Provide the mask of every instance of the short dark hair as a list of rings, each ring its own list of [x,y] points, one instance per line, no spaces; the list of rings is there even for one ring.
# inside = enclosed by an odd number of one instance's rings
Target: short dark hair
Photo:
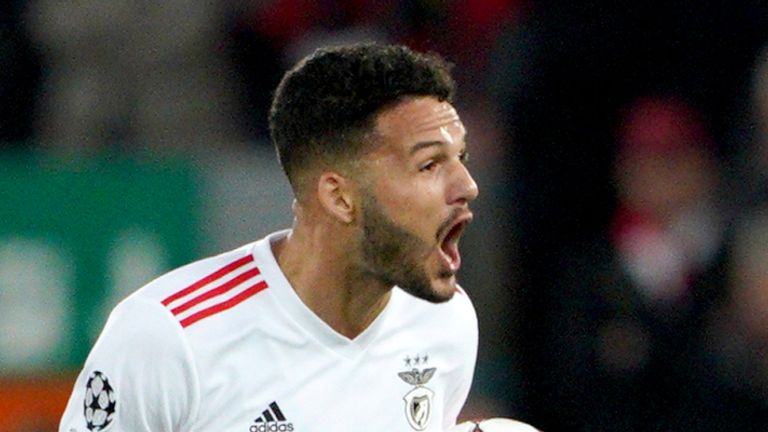
[[[438,55],[417,53],[404,46],[368,43],[339,47],[318,49],[287,72],[277,87],[270,111],[269,124],[272,138],[281,164],[294,190],[298,194],[298,172],[319,163],[356,158],[364,151],[364,136],[373,129],[375,117],[380,111],[408,96],[433,96],[442,101],[452,102],[455,91],[455,84],[450,74],[451,65]]]

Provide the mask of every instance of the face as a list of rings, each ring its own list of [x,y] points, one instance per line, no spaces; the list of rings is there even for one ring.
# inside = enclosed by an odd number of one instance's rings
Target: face
[[[478,194],[477,186],[464,164],[466,157],[465,129],[454,108],[448,103],[429,97],[420,97],[406,100],[380,114],[376,121],[374,150],[364,158],[365,179],[361,195],[361,214],[360,247],[363,270],[385,283],[398,286],[418,297],[435,302],[447,301],[456,292],[456,275],[461,263],[458,244],[463,228],[473,219],[468,205]]]

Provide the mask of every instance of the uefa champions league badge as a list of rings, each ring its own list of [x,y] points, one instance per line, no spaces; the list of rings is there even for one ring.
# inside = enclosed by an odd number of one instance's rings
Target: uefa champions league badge
[[[411,370],[398,373],[398,376],[407,383],[414,386],[403,398],[405,405],[405,416],[411,428],[417,431],[422,431],[426,429],[429,424],[432,412],[432,400],[435,392],[425,386],[434,375],[437,368],[427,368],[420,370],[414,366]],[[413,358],[405,358],[406,366],[413,364],[426,363],[428,356],[421,357],[417,356]]]
[[[106,375],[99,371],[93,371],[86,382],[86,388],[84,400],[84,415],[87,428],[91,431],[97,432],[106,430],[113,422],[116,411],[116,394]]]

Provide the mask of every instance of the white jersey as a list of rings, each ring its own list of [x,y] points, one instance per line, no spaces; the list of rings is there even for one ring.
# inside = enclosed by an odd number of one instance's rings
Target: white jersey
[[[454,425],[469,392],[475,366],[478,337],[476,314],[466,294],[460,289],[449,302],[433,304],[410,295],[396,287],[385,309],[363,333],[351,340],[334,331],[301,301],[279,268],[269,244],[288,232],[283,231],[225,254],[195,262],[160,277],[128,297],[115,308],[78,377],[59,429],[63,432],[113,431],[256,432],[353,432],[442,431]]]

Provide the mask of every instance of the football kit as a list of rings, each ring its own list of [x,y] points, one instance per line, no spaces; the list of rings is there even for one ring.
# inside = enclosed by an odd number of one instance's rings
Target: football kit
[[[478,339],[477,318],[467,294],[459,289],[450,301],[436,304],[421,300],[395,287],[385,308],[363,333],[351,340],[333,330],[303,303],[280,270],[270,244],[289,233],[284,230],[230,252],[189,264],[158,278],[122,301],[113,311],[77,379],[59,428],[60,432],[119,431],[123,432],[166,431],[203,432],[355,432],[442,431],[454,425],[468,394],[475,365]]]

